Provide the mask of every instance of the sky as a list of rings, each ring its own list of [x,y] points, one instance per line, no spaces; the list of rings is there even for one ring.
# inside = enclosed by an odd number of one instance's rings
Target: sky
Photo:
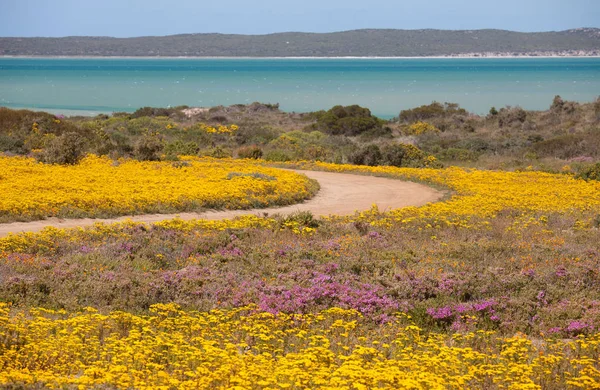
[[[211,33],[264,34],[288,31],[315,32],[329,32],[365,28],[427,29],[469,29],[492,28],[519,31],[552,31],[583,27],[600,27],[600,0],[335,0],[136,0],[0,0],[0,36],[22,37],[41,36],[107,36],[122,37],[192,33]]]

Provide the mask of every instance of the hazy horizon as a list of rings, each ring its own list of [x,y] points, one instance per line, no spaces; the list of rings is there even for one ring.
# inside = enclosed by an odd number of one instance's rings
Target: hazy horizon
[[[494,28],[466,29],[448,29],[426,28],[405,29],[399,28],[360,28],[325,32],[305,31],[282,31],[266,33],[247,34],[241,33],[206,32],[185,32],[160,35],[142,35],[122,36],[100,35],[75,35],[53,36],[0,36],[0,37],[5,38],[68,38],[75,37],[98,38],[113,38],[122,39],[133,38],[158,37],[184,35],[232,35],[255,36],[263,36],[283,34],[332,34],[352,31],[369,30],[392,30],[415,31],[439,30],[440,31],[479,31],[488,30],[505,31],[523,33],[536,33],[559,32],[580,29],[600,29],[600,27],[580,26],[582,27],[575,27],[563,30],[526,31],[513,30]]]
[[[326,33],[361,29],[442,30],[473,30],[488,29],[530,32],[562,31],[577,28],[600,28],[600,2],[593,0],[573,0],[567,3],[563,1],[511,0],[492,4],[474,0],[458,0],[450,4],[445,0],[431,0],[427,2],[373,0],[367,5],[364,1],[348,0],[306,0],[301,3],[282,4],[274,0],[266,0],[254,5],[242,0],[223,0],[216,4],[205,5],[193,0],[177,0],[167,3],[156,0],[133,0],[125,2],[118,0],[108,0],[101,2],[84,2],[73,0],[0,0],[0,37],[52,37],[85,36],[125,38],[130,37],[215,33],[224,34],[263,35],[287,32]]]

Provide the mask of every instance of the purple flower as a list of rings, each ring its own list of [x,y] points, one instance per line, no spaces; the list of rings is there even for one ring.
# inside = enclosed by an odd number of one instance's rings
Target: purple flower
[[[472,309],[470,305],[464,304],[459,304],[455,306],[454,307],[454,311],[457,313],[461,314],[466,312]]]
[[[492,309],[493,305],[494,305],[497,303],[493,300],[487,300],[477,303],[476,302],[473,306],[474,310],[478,312],[483,311],[484,311],[487,309]]]
[[[373,231],[372,231],[368,233],[368,237],[373,239],[377,239],[382,238],[382,236],[379,232]]]
[[[547,333],[548,332],[550,334],[560,333],[562,330],[562,328],[560,327],[555,327],[548,329]]]
[[[450,307],[446,306],[441,308],[435,309],[437,308],[431,308],[427,309],[427,313],[432,317],[435,319],[446,319],[452,317],[453,315],[452,309]]]
[[[522,274],[531,278],[533,278],[535,275],[535,271],[532,269],[522,270]]]
[[[575,333],[579,333],[591,327],[587,324],[583,322],[578,320],[575,320],[570,322],[566,329],[567,332]]]
[[[558,268],[555,273],[557,277],[563,277],[567,276],[567,272],[566,268],[565,268],[561,266],[561,267]]]

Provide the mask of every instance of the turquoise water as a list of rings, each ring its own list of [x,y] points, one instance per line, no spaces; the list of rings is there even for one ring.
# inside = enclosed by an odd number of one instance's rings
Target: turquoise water
[[[397,116],[400,110],[436,101],[458,103],[472,112],[486,113],[491,106],[519,105],[527,109],[546,109],[557,93],[566,99],[584,102],[591,101],[600,94],[600,58],[451,59],[35,59],[0,58],[0,106],[32,108],[67,114],[92,114],[101,112],[132,111],[142,106],[166,107],[179,105],[210,106],[253,102],[278,103],[283,110],[301,112],[327,109],[336,104],[357,104],[370,108],[374,114],[383,117]]]

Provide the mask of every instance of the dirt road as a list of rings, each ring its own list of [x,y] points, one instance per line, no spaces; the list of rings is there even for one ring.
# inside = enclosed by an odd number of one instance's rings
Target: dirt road
[[[375,203],[381,211],[410,206],[418,206],[439,200],[443,197],[443,193],[428,186],[416,183],[378,177],[336,173],[295,170],[319,182],[321,189],[315,197],[303,203],[290,206],[262,209],[227,211],[208,211],[201,213],[155,214],[120,217],[111,219],[68,219],[50,218],[41,221],[8,223],[0,225],[0,238],[10,233],[27,232],[37,232],[48,226],[63,228],[90,226],[97,222],[111,223],[128,219],[139,222],[150,223],[177,217],[185,220],[196,219],[228,219],[243,215],[252,214],[274,213],[287,214],[299,211],[311,211],[315,216],[340,215],[348,215],[358,211],[368,210]]]

